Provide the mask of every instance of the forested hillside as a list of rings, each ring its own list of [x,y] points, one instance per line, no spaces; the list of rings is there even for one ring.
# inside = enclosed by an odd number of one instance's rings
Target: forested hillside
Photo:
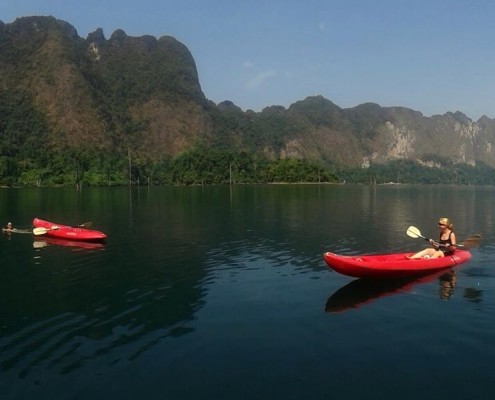
[[[308,97],[287,107],[271,106],[260,112],[244,111],[228,100],[218,104],[209,101],[201,89],[193,57],[185,46],[172,37],[131,37],[121,30],[114,31],[107,40],[100,28],[83,39],[68,22],[49,17],[25,17],[8,24],[0,23],[0,185],[16,186],[33,185],[209,184],[216,183],[299,182],[386,182],[390,181],[458,184],[493,183],[495,160],[495,121],[486,117],[474,122],[459,111],[425,118],[420,112],[400,107],[383,107],[370,103],[343,109],[321,96]]]

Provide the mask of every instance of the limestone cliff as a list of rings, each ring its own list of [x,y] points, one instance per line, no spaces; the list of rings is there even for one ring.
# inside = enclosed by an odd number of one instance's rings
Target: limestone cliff
[[[398,159],[416,160],[433,167],[439,159],[472,165],[480,162],[495,167],[495,121],[485,116],[474,122],[460,112],[425,117],[421,112],[401,107],[383,107],[369,102],[346,110],[320,96],[309,97],[286,108],[278,106],[268,107],[261,112],[243,111],[229,101],[216,105],[207,99],[201,89],[193,56],[185,46],[169,35],[157,39],[151,36],[131,37],[121,30],[115,30],[107,40],[100,28],[83,39],[69,23],[50,17],[25,17],[6,25],[0,21],[0,163],[17,162],[13,142],[20,149],[30,144],[29,137],[43,135],[46,154],[73,154],[81,159],[87,153],[104,158],[109,154],[137,160],[143,165],[156,164],[198,145],[227,148],[236,151],[248,151],[270,159],[297,158],[316,160],[343,166],[366,166]],[[28,151],[26,163],[43,163]]]

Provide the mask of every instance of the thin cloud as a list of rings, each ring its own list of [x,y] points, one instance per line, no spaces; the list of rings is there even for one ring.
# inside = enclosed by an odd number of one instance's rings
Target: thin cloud
[[[255,64],[253,62],[249,61],[246,61],[242,63],[242,67],[245,69],[250,69],[254,68]]]
[[[285,78],[290,79],[294,78],[297,75],[294,72],[290,71],[285,71],[284,74]]]
[[[318,26],[319,30],[323,32],[326,32],[327,28],[326,29],[326,24],[324,22],[320,22]]]
[[[249,90],[256,90],[260,87],[269,79],[275,76],[276,74],[275,70],[266,70],[268,71],[263,71],[259,73],[253,78],[246,83],[245,87]]]

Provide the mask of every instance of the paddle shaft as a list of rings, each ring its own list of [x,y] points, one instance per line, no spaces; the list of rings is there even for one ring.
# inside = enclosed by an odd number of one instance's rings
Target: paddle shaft
[[[37,236],[38,235],[43,235],[47,233],[49,231],[53,230],[57,230],[60,228],[57,226],[53,226],[52,228],[48,228],[38,227],[33,229],[33,234]]]
[[[50,228],[38,227],[33,229],[33,234],[36,235],[43,235],[52,230],[56,230],[60,229],[60,227],[55,225]],[[76,226],[72,226],[72,228],[86,228],[92,225],[92,222],[86,222],[84,223]]]
[[[422,235],[419,229],[413,226],[410,226],[407,230],[407,235],[414,238],[421,238],[429,242],[436,247],[453,247],[468,248],[473,246],[466,246],[465,244],[461,243],[457,243],[450,246],[448,246],[445,244],[441,244],[437,242]],[[477,243],[478,241],[482,239],[482,235],[478,234],[468,237],[464,242],[472,241]]]

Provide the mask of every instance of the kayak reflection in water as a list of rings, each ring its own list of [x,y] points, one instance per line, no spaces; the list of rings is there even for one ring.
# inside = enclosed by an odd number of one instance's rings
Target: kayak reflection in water
[[[356,309],[362,306],[384,297],[409,292],[417,285],[426,284],[434,281],[438,278],[439,290],[439,296],[441,300],[447,300],[453,295],[456,284],[456,273],[453,269],[448,271],[443,271],[417,278],[390,280],[376,280],[359,278],[347,284],[336,291],[328,298],[325,307],[325,311],[329,313],[341,312],[351,309]]]
[[[456,284],[456,274],[454,270],[447,272],[439,277],[439,295],[442,300],[447,300],[453,295]]]
[[[408,259],[431,258],[440,258],[449,255],[453,254],[455,252],[456,236],[453,230],[453,225],[447,217],[441,217],[438,222],[438,226],[440,230],[439,237],[439,241],[435,242],[433,239],[429,239],[429,242],[435,247],[425,249],[413,255],[408,257]]]

